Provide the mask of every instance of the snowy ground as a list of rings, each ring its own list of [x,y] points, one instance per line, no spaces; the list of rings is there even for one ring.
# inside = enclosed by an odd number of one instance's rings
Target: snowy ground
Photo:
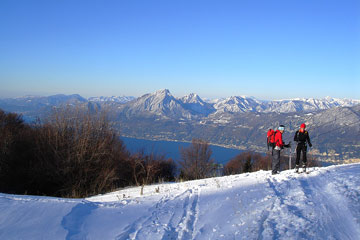
[[[144,190],[144,195],[140,197],[140,188],[131,188],[105,195],[82,199],[68,199],[0,194],[0,239],[166,239],[360,239],[360,164],[351,164],[347,165],[334,166],[312,170],[311,174],[296,174],[291,171],[285,171],[274,177],[267,171],[186,182],[146,186]],[[158,187],[160,193],[155,193]]]

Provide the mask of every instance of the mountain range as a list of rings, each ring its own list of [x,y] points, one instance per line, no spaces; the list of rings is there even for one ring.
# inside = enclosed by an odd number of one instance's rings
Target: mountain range
[[[228,98],[211,101],[206,101],[200,98],[197,94],[193,93],[183,97],[177,98],[172,95],[169,90],[165,89],[153,93],[144,95],[138,98],[134,98],[124,103],[124,105],[118,107],[128,114],[144,114],[146,115],[150,113],[167,117],[191,119],[202,117],[207,117],[210,115],[218,115],[222,113],[244,113],[248,112],[269,113],[278,113],[313,112],[330,109],[336,107],[351,107],[360,104],[360,100],[344,99],[337,99],[328,97],[323,99],[313,99],[315,98],[303,99],[297,98],[297,99],[266,101],[255,99],[257,98],[242,96],[233,96]]]
[[[281,124],[286,125],[286,131],[284,135],[286,142],[291,141],[294,133],[304,121],[307,125],[314,144],[311,153],[325,160],[350,159],[359,159],[360,153],[360,100],[327,98],[321,99],[296,99],[269,101],[259,100],[253,97],[235,96],[223,99],[211,100],[204,100],[194,93],[180,98],[174,97],[169,90],[165,89],[136,98],[132,97],[99,97],[86,99],[78,95],[56,95],[48,97],[38,97],[32,96],[8,99],[0,99],[0,109],[10,112],[21,113],[28,122],[36,119],[48,116],[53,108],[66,105],[79,106],[93,110],[98,109],[107,109],[114,121],[115,125],[123,136],[153,140],[182,141],[190,141],[194,138],[202,138],[213,144],[245,150],[251,150],[259,152],[266,152],[265,134],[269,128],[275,128]]]
[[[101,97],[92,97],[88,98],[89,101],[94,102],[110,102],[121,103],[125,103],[133,100],[137,98],[130,96],[113,96],[109,97],[103,96],[99,96]]]
[[[226,98],[211,100],[204,100],[198,95],[194,93],[178,98],[173,96],[168,89],[163,89],[137,98],[132,96],[115,96],[107,97],[103,96],[97,97],[84,98],[77,94],[69,95],[60,94],[46,97],[42,96],[28,96],[16,98],[12,98],[0,99],[0,107],[9,111],[17,112],[34,110],[51,106],[58,106],[66,104],[74,105],[88,103],[94,103],[102,105],[118,105],[127,112],[136,114],[147,113],[171,117],[183,117],[188,119],[196,117],[208,116],[212,114],[216,115],[220,113],[243,113],[247,112],[274,113],[315,112],[321,110],[325,110],[337,107],[351,107],[360,104],[360,100],[348,99],[339,99],[328,97],[322,99],[308,98],[299,98],[284,100],[272,100],[274,101],[259,100],[253,97],[241,96],[233,96]]]

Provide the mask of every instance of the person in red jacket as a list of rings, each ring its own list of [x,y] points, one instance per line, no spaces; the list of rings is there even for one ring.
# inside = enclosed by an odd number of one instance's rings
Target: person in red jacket
[[[290,143],[288,144],[286,144],[283,142],[282,135],[283,134],[285,130],[285,126],[284,125],[280,125],[277,131],[275,131],[275,145],[273,157],[272,162],[272,174],[278,174],[280,170],[280,152],[285,146],[285,148],[289,148],[290,147]]]

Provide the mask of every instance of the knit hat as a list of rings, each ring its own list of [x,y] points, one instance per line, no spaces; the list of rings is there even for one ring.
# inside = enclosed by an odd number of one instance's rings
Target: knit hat
[[[305,123],[302,123],[300,127],[301,128],[305,129],[306,127]]]

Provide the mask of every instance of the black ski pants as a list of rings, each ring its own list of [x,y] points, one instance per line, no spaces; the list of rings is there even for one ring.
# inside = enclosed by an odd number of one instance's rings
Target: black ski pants
[[[296,152],[296,165],[299,165],[301,152],[302,152],[303,159],[302,157],[303,166],[304,165],[306,165],[307,161],[307,157],[306,155],[307,151],[307,147],[306,143],[300,143],[297,145]]]

